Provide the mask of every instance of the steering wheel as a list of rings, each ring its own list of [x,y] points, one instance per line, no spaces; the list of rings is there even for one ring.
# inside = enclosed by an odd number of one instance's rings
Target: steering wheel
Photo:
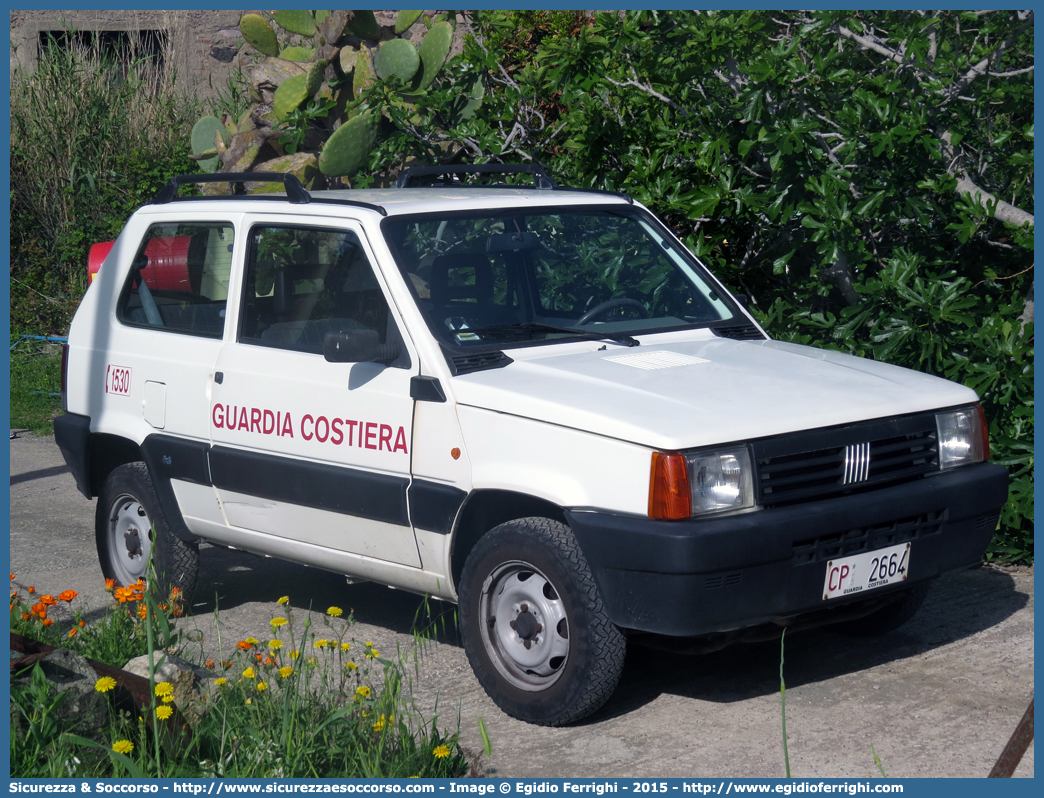
[[[577,324],[584,325],[589,323],[599,316],[610,310],[620,307],[627,307],[637,311],[639,317],[644,319],[649,318],[649,313],[645,306],[640,302],[634,299],[626,297],[620,297],[608,300],[597,305],[586,312],[578,319]]]

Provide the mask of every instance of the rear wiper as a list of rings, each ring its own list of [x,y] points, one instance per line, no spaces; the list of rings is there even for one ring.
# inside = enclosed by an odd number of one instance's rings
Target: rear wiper
[[[614,332],[601,332],[587,331],[535,322],[492,325],[478,328],[470,328],[465,331],[478,335],[484,334],[488,335],[509,334],[529,331],[533,332],[542,331],[565,333],[584,340],[602,340],[606,339],[625,344],[629,347],[639,346],[641,342],[626,333]]]

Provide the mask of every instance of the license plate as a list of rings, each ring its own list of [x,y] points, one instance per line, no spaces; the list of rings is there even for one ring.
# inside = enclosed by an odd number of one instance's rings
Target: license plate
[[[906,580],[910,561],[910,542],[827,562],[824,586],[824,600],[849,596]]]

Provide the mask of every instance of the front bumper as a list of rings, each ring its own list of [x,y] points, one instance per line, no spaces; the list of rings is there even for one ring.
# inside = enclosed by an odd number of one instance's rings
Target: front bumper
[[[882,597],[946,572],[978,564],[994,532],[999,512],[1007,498],[1008,478],[1005,468],[984,462],[896,486],[819,501],[698,520],[662,521],[597,512],[567,511],[565,515],[589,563],[611,619],[621,628],[674,636],[694,636],[740,629],[779,619],[847,605],[873,597]],[[879,588],[850,599],[822,599],[827,560],[906,542],[911,542],[909,577],[904,583]]]

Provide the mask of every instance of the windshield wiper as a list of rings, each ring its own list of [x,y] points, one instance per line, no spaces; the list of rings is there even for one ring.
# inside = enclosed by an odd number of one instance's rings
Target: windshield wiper
[[[536,322],[519,323],[492,325],[484,327],[460,330],[456,332],[466,332],[478,335],[490,335],[509,334],[524,332],[537,332],[541,331],[565,333],[584,340],[609,340],[625,344],[629,347],[639,346],[641,341],[625,333],[617,332],[599,332],[580,330],[575,328],[563,327]]]

